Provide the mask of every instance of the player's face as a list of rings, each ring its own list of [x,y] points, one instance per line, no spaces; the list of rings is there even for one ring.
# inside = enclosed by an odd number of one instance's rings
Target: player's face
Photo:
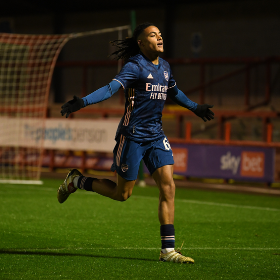
[[[153,26],[150,26],[146,28],[139,37],[138,43],[141,51],[145,54],[145,53],[150,52],[156,53],[158,54],[163,52],[164,51],[163,44],[163,40],[161,34],[161,33],[157,27]]]

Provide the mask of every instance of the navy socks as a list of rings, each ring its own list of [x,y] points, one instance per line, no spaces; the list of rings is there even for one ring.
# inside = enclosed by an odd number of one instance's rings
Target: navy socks
[[[92,188],[92,183],[94,180],[94,178],[82,176],[80,176],[78,180],[77,188],[81,189],[88,191],[93,191]]]
[[[160,229],[161,237],[162,249],[171,248],[175,248],[175,232],[174,225],[172,224],[169,224],[165,225],[161,225]]]

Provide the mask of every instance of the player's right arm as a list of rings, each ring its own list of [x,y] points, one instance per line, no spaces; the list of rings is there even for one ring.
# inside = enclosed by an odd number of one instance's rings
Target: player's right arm
[[[105,100],[109,98],[115,93],[118,91],[121,86],[122,85],[118,82],[113,80],[107,85],[93,92],[85,97],[81,98],[74,96],[73,99],[62,105],[61,110],[61,114],[63,117],[66,113],[66,118],[72,113],[81,109],[91,104],[95,104]]]
[[[121,85],[124,88],[128,87],[132,83],[138,78],[138,65],[133,62],[127,62],[124,66],[118,75],[107,85],[93,92],[85,97],[81,98],[74,96],[73,99],[64,104],[61,108],[61,114],[62,116],[66,115],[66,119],[72,113],[81,109],[89,105],[98,103],[105,100],[109,98],[120,89]]]

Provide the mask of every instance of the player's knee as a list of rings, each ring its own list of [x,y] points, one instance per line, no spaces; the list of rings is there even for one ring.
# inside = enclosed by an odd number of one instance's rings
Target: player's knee
[[[174,200],[175,196],[175,185],[173,181],[168,184],[164,184],[166,185],[161,186],[161,193],[160,191],[161,199],[164,200]]]
[[[118,177],[118,184],[116,188],[115,187],[115,192],[114,199],[120,201],[125,201],[131,196],[135,182],[136,181],[128,181],[120,177]]]
[[[131,193],[127,192],[121,192],[123,193],[119,193],[117,196],[117,200],[123,202],[127,200],[131,195]]]
[[[122,200],[120,201],[124,201],[123,202],[127,200],[130,196],[131,195],[125,194],[122,195]]]
[[[122,194],[120,197],[119,201],[123,202],[127,200],[130,196],[131,195],[126,194]]]

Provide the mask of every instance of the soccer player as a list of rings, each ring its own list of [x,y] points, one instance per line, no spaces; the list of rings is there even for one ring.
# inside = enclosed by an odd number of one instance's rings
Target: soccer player
[[[100,179],[83,176],[77,169],[71,170],[58,190],[58,201],[62,203],[79,188],[84,190],[91,191],[118,201],[125,201],[130,197],[137,178],[140,161],[143,159],[148,169],[159,189],[159,204],[158,211],[162,248],[160,254],[160,261],[183,263],[195,263],[192,258],[183,256],[179,251],[175,251],[174,209],[175,187],[173,179],[173,167],[174,161],[171,147],[162,129],[162,112],[167,95],[178,104],[192,111],[205,121],[213,119],[215,114],[208,108],[214,107],[206,104],[200,106],[186,97],[184,93],[177,88],[176,83],[172,75],[169,64],[158,56],[164,52],[162,34],[157,27],[151,23],[145,23],[136,27],[132,37],[124,40],[117,40],[112,43],[119,48],[113,54],[118,59],[125,59],[125,64],[122,69],[109,84],[80,99],[76,96],[62,106],[61,114],[67,117],[71,113],[91,104],[95,104],[109,98],[122,87],[125,89],[125,112],[119,124],[116,134],[116,145],[113,151],[114,155],[113,164],[111,170],[117,172],[117,183],[107,179]]]

